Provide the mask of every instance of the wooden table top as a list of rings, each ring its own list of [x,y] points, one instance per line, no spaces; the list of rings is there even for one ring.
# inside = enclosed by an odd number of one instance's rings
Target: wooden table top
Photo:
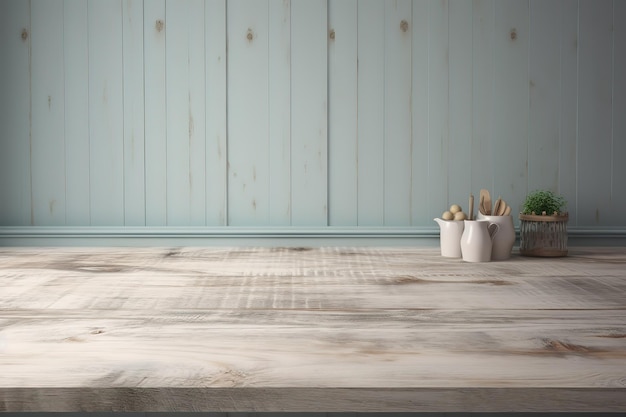
[[[569,257],[545,259],[514,256],[507,261],[474,264],[442,257],[434,248],[0,248],[0,411],[558,411],[626,411],[626,248],[571,248]]]

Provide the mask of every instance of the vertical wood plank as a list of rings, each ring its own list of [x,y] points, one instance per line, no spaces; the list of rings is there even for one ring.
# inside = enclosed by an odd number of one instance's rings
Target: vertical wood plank
[[[472,131],[472,82],[473,78],[472,57],[472,34],[473,30],[472,7],[472,2],[466,1],[451,1],[449,5],[449,43],[450,53],[449,76],[449,138],[448,159],[449,163],[448,178],[448,202],[459,204],[464,208],[465,212],[469,214],[469,209],[466,202],[470,193],[478,194],[478,189],[472,189],[471,173]],[[477,209],[475,204],[474,214]]]
[[[329,105],[328,128],[328,138],[329,224],[333,226],[356,226],[358,222],[358,197],[357,193],[358,181],[357,174],[358,168],[357,121],[357,59],[358,39],[357,22],[357,0],[331,0],[328,5],[329,20],[328,67],[328,97]]]
[[[167,133],[166,74],[165,45],[166,41],[167,23],[165,19],[165,0],[144,0],[144,72],[145,98],[144,102],[145,122],[145,212],[147,226],[165,226],[167,222],[167,146],[166,139]]]
[[[63,2],[58,0],[33,0],[31,4],[31,44],[32,76],[31,81],[32,91],[31,96],[32,100],[31,111],[32,118],[31,131],[32,136],[31,149],[33,210],[34,225],[43,226],[57,226],[65,224],[65,184],[64,99],[64,80],[63,57],[64,46],[63,41]]]
[[[472,48],[473,54],[473,83],[473,94],[472,99],[473,113],[472,150],[471,154],[472,168],[471,172],[472,182],[472,190],[476,192],[483,188],[493,191],[493,166],[494,152],[493,148],[494,104],[494,30],[495,26],[494,15],[494,0],[473,0],[473,44]],[[503,198],[507,199],[509,197],[503,194]],[[518,207],[513,207],[514,211]]]
[[[90,132],[90,200],[91,224],[95,226],[124,225],[124,199],[123,92],[122,37],[122,9],[120,0],[89,0],[89,110]]]
[[[205,21],[205,0],[189,0],[189,12],[187,23],[189,30],[189,81],[188,96],[189,108],[188,113],[189,121],[188,125],[189,137],[189,181],[190,185],[189,216],[189,225],[202,226],[206,224],[206,159],[206,96]]]
[[[227,124],[226,105],[227,101],[226,92],[226,64],[227,60],[226,49],[226,0],[210,0],[205,6],[206,86],[206,209],[206,225],[211,226],[225,226],[227,222]]]
[[[612,209],[610,225],[626,226],[626,216],[622,215],[624,207],[626,207],[626,165],[624,161],[626,157],[626,115],[626,73],[626,3],[622,1],[614,1],[613,6],[613,105],[612,113],[613,117],[612,151],[611,202]]]
[[[384,198],[385,202],[384,217],[384,224],[388,226],[405,226],[411,223],[411,170],[412,166],[411,153],[412,146],[411,127],[411,89],[406,87],[411,85],[412,72],[411,63],[411,48],[412,10],[410,0],[401,0],[394,2],[385,2],[385,77],[384,98],[385,116],[384,127],[385,147]]]
[[[190,224],[189,208],[191,186],[189,177],[190,163],[190,156],[189,149],[191,130],[189,110],[189,48],[188,15],[187,2],[166,2],[166,22],[167,26],[166,41],[166,131],[167,157],[166,161],[167,221],[167,226],[182,226]]]
[[[560,58],[561,62],[560,85],[560,119],[559,168],[559,192],[568,200],[567,208],[569,212],[569,225],[577,225],[576,195],[577,191],[576,166],[577,162],[578,108],[578,0],[560,0]]]
[[[190,158],[189,149],[190,134],[189,101],[189,75],[188,71],[189,49],[189,41],[187,3],[166,2],[166,21],[167,25],[166,44],[166,131],[167,157],[166,161],[167,217],[167,226],[189,225],[189,211],[190,191],[191,185],[189,179]]]
[[[560,116],[561,85],[559,81],[561,69],[560,60],[560,5],[558,0],[530,0],[529,55],[530,103],[529,110],[528,162],[528,190],[547,189],[558,191],[559,169],[558,161],[559,157]]]
[[[90,159],[89,138],[89,76],[88,13],[88,3],[83,0],[64,0],[64,60],[65,96],[65,176],[66,210],[66,225],[75,226],[86,226],[90,224],[90,170],[89,163]]]
[[[268,3],[252,0],[241,0],[228,3],[228,117],[228,146],[229,174],[228,191],[229,225],[267,225],[269,216],[268,133],[269,128],[268,91]]]
[[[124,197],[125,225],[132,226],[145,225],[144,132],[144,103],[143,18],[143,0],[123,0],[123,60],[124,144]]]
[[[269,0],[268,48],[269,104],[269,224],[275,226],[288,226],[291,222],[291,110],[290,106],[291,90],[291,0]]]
[[[166,3],[166,15],[168,27],[166,45],[167,142],[167,225],[205,225],[205,183],[204,160],[206,152],[205,147],[205,84],[204,67],[205,63],[204,2],[196,1]]]
[[[431,0],[429,6],[429,17],[430,21],[429,44],[428,110],[429,117],[428,138],[428,179],[427,196],[431,213],[429,220],[438,215],[448,207],[448,186],[450,181],[448,177],[449,121],[449,93],[448,78],[449,70],[448,47],[448,1]]]
[[[303,226],[324,226],[328,224],[327,187],[327,32],[327,3],[323,0],[292,0],[292,50],[292,175],[292,224]]]
[[[581,0],[579,16],[579,72],[578,129],[579,133],[578,154],[578,191],[577,210],[579,223],[586,226],[608,225],[613,222],[610,215],[611,195],[611,163],[612,95],[612,45],[612,26],[613,22],[612,9],[612,1],[602,0],[593,1]]]
[[[493,149],[494,163],[493,198],[502,196],[513,209],[514,213],[520,209],[523,200],[528,190],[528,133],[529,105],[529,75],[528,71],[529,49],[529,7],[528,2],[511,1],[495,1],[495,34],[494,47],[495,63],[494,86],[494,134]]]
[[[30,113],[30,3],[20,0],[8,0],[0,2],[0,48],[2,55],[0,62],[0,196],[0,226],[19,226],[32,224],[31,215]]]
[[[411,203],[412,211],[411,225],[416,226],[433,225],[432,218],[440,214],[433,214],[434,208],[430,208],[430,200],[428,196],[428,176],[429,170],[428,153],[429,145],[428,141],[429,115],[428,101],[429,93],[429,35],[430,29],[429,6],[429,0],[415,0],[412,6],[413,20],[412,37],[412,78],[411,82],[412,120],[412,199]]]
[[[384,17],[384,2],[373,0],[361,0],[358,5],[358,158],[358,226],[382,226],[384,222],[384,42],[385,36]]]

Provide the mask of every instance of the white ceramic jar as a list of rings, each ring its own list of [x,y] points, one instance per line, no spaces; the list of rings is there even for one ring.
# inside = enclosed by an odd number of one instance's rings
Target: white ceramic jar
[[[504,216],[489,216],[478,213],[478,220],[485,220],[492,224],[497,224],[498,228],[493,237],[493,241],[491,257],[491,261],[497,261],[509,259],[511,257],[512,249],[516,239],[514,226],[512,216],[508,215]]]
[[[447,257],[459,258],[462,256],[460,242],[465,226],[463,221],[445,220],[436,217],[433,221],[437,222],[440,228],[440,247],[442,256]]]
[[[491,224],[485,220],[464,220],[465,225],[463,234],[461,238],[461,248],[463,260],[469,262],[489,262],[491,259],[492,243],[492,239],[498,228],[498,224]]]

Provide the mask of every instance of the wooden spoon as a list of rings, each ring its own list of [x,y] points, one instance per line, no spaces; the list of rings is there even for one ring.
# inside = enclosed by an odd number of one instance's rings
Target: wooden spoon
[[[493,208],[493,215],[498,215],[502,201],[500,197],[495,201]]]
[[[505,216],[511,215],[510,214],[512,209],[511,208],[508,204],[507,204],[505,208],[505,210],[503,214]]]
[[[505,212],[507,205],[505,201],[500,198],[499,196],[494,206],[493,213],[494,215],[499,216],[503,216]]]
[[[491,199],[489,191],[485,189],[481,189],[480,193],[481,199],[483,202],[482,206],[484,211],[483,214],[486,215],[491,215]]]

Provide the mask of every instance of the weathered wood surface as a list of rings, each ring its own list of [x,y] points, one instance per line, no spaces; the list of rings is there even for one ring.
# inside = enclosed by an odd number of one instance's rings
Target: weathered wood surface
[[[557,259],[513,257],[510,261],[475,264],[440,257],[436,248],[110,248],[0,248],[0,411],[380,411],[621,411],[626,410],[626,248],[572,249],[570,257]]]

